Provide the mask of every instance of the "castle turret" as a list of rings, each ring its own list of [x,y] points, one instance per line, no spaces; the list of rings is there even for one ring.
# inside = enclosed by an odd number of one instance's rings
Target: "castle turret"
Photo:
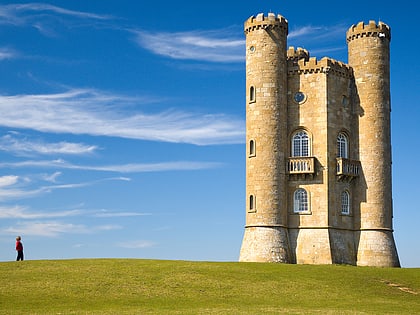
[[[246,39],[246,135],[247,146],[246,175],[247,179],[246,190],[246,223],[244,237],[240,254],[240,261],[286,262],[290,262],[290,253],[287,226],[287,210],[284,206],[287,202],[286,187],[285,160],[287,153],[287,117],[287,44],[288,23],[285,18],[280,15],[269,13],[267,17],[262,14],[250,17],[245,23],[244,28]]]
[[[390,119],[390,41],[391,37],[389,26],[381,22],[370,21],[369,24],[360,23],[351,27],[347,32],[348,52],[348,63],[353,68],[357,95],[355,102],[358,106],[359,112],[359,157],[362,167],[362,175],[359,187],[360,205],[360,216],[355,228],[360,231],[356,237],[357,259],[357,264],[365,266],[383,266],[395,267],[400,265],[393,236],[392,215],[391,158]]]

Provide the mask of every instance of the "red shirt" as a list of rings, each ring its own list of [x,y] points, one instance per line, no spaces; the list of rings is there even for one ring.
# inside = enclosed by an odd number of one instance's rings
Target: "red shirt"
[[[20,241],[16,241],[16,251],[23,251],[23,246],[21,242]]]

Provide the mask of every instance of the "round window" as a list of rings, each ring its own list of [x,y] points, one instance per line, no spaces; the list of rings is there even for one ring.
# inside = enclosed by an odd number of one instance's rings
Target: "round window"
[[[302,92],[299,91],[294,94],[294,101],[299,104],[301,104],[305,102],[306,100],[306,95]]]

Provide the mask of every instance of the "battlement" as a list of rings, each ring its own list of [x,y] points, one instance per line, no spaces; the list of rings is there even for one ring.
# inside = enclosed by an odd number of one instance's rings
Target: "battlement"
[[[388,38],[388,40],[391,40],[391,32],[390,27],[386,24],[380,21],[377,25],[376,22],[371,20],[368,24],[363,23],[365,22],[360,22],[356,25],[352,25],[347,32],[346,35],[347,42],[362,37],[371,37]]]
[[[271,29],[280,28],[286,30],[286,36],[288,32],[288,21],[282,16],[278,14],[277,17],[274,13],[270,13],[266,16],[262,13],[260,13],[256,16],[252,16],[245,21],[244,25],[244,29],[245,35],[252,31],[260,29]]]
[[[288,67],[288,75],[297,75],[311,73],[318,73],[333,74],[338,76],[350,78],[353,76],[353,72],[352,68],[348,65],[342,62],[326,57],[325,57],[318,61],[316,57],[311,57],[308,59],[300,59],[298,60]]]
[[[287,60],[297,61],[301,59],[303,59],[306,61],[308,61],[310,56],[309,52],[307,50],[300,47],[299,46],[296,50],[293,46],[290,46],[287,51]]]

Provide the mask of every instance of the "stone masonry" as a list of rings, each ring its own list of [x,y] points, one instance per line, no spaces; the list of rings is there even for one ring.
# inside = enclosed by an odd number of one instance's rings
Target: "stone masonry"
[[[244,25],[246,44],[246,225],[239,261],[274,262],[309,264],[345,264],[369,266],[399,267],[399,260],[393,236],[392,213],[390,116],[390,94],[389,47],[391,35],[389,26],[381,22],[358,23],[347,30],[348,64],[325,57],[319,60],[310,56],[309,52],[301,48],[287,47],[288,22],[283,16],[270,13],[266,16],[261,13],[248,19]]]

